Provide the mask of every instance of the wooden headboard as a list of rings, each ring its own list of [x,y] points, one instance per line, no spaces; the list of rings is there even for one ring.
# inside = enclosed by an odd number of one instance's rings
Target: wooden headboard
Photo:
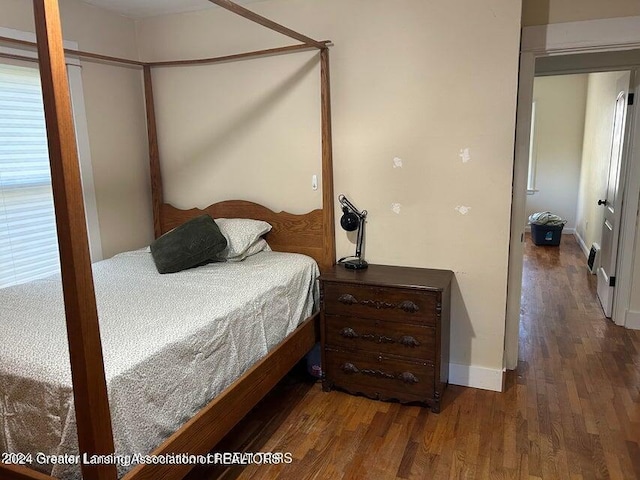
[[[164,233],[192,218],[206,213],[215,218],[242,218],[262,220],[272,224],[272,229],[266,236],[269,246],[275,251],[298,253],[304,254],[314,258],[322,270],[333,264],[333,260],[326,257],[324,245],[323,210],[317,209],[305,214],[298,215],[285,212],[275,212],[266,207],[252,202],[240,200],[231,200],[213,204],[203,209],[194,208],[187,210],[178,209],[169,204],[163,203],[160,220],[161,224],[161,232]]]

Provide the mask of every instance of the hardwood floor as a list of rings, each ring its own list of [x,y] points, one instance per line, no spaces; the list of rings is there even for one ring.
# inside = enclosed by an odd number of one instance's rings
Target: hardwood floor
[[[451,385],[445,392],[442,413],[434,414],[425,408],[378,402],[338,392],[323,393],[319,383],[306,383],[288,379],[274,390],[225,440],[215,451],[292,452],[294,461],[288,464],[193,470],[190,479],[461,479],[640,479],[640,332],[622,329],[604,318],[595,296],[595,278],[585,269],[586,260],[572,236],[564,235],[560,247],[536,247],[527,240],[520,335],[520,360],[517,372],[508,372],[505,392],[499,393]]]

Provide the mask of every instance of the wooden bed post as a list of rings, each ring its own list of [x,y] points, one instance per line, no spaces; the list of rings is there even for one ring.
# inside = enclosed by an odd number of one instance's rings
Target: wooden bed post
[[[96,454],[112,454],[114,450],[111,422],[103,363],[100,335],[88,243],[81,182],[64,53],[60,18],[57,0],[34,0],[34,12],[43,95],[60,257],[67,329],[79,447],[81,453]],[[115,480],[117,476],[115,465],[82,466],[84,480]]]
[[[152,205],[155,238],[158,238],[162,233],[161,212],[163,201],[163,196],[161,172],[159,160],[159,154],[153,90],[151,66],[145,64],[143,68],[144,78],[146,112],[149,152]]]
[[[323,215],[324,241],[323,250],[324,250],[322,270],[326,270],[330,268],[334,265],[336,260],[334,196],[333,174],[332,139],[331,116],[330,81],[329,56],[329,49],[326,47],[320,51],[321,75],[321,99],[322,121],[322,168],[323,202]]]
[[[229,0],[208,0],[223,8],[258,24],[289,37],[298,40],[307,45],[320,49],[326,48],[326,45],[300,33],[270,20],[247,9]]]

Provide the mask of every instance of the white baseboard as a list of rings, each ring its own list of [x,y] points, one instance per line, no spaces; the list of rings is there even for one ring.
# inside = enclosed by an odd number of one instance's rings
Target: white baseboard
[[[457,385],[476,388],[501,392],[503,387],[503,370],[497,369],[491,369],[482,367],[454,364],[449,364],[449,383]]]
[[[588,248],[577,230],[574,230],[574,236],[576,239],[581,249],[587,258],[589,257],[590,249],[590,247]]]
[[[629,310],[626,314],[625,323],[625,327],[631,329],[640,330],[640,311],[633,311]]]

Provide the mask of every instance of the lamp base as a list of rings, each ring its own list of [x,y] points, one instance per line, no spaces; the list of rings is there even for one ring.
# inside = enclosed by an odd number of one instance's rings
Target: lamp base
[[[360,270],[368,268],[368,264],[365,260],[359,259],[352,259],[354,260],[350,260],[342,262],[342,263],[346,269],[355,270]]]

